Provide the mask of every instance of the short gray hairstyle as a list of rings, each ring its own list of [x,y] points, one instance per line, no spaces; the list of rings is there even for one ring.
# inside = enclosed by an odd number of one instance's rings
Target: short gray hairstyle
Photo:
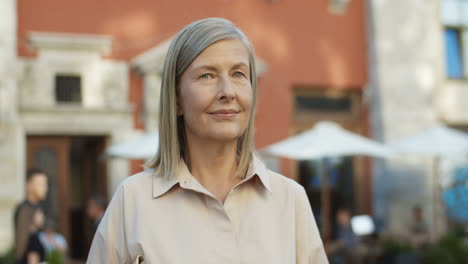
[[[159,126],[159,146],[155,158],[144,167],[155,169],[157,174],[161,176],[171,177],[175,175],[178,164],[182,159],[190,168],[190,158],[188,152],[183,119],[177,115],[177,87],[179,79],[196,57],[212,44],[225,39],[240,39],[245,46],[249,54],[250,80],[253,95],[247,128],[243,135],[239,138],[237,151],[238,165],[236,175],[242,178],[246,175],[254,150],[254,118],[257,94],[257,82],[254,51],[251,42],[244,33],[231,22],[222,18],[207,18],[190,23],[178,33],[172,41],[168,50],[164,63],[160,95]]]

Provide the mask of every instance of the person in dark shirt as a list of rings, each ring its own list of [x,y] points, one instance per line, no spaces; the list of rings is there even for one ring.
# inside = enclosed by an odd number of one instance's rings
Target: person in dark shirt
[[[336,218],[337,221],[336,238],[331,247],[332,259],[331,263],[335,264],[356,264],[361,263],[356,249],[360,241],[358,236],[354,232],[351,226],[350,220],[351,218],[351,214],[349,210],[341,208],[337,211]]]
[[[39,207],[39,203],[45,199],[48,191],[48,179],[46,175],[43,171],[36,169],[31,169],[27,171],[26,180],[26,195],[25,200],[16,207],[14,215],[15,235],[15,250],[14,255],[15,259],[15,263],[19,263],[25,254],[25,252],[29,238],[33,231],[33,214]]]
[[[107,204],[105,200],[102,196],[98,195],[93,195],[95,196],[92,196],[88,203],[87,208],[87,213],[88,217],[92,220],[92,232],[91,236],[93,237],[97,229],[106,209]]]

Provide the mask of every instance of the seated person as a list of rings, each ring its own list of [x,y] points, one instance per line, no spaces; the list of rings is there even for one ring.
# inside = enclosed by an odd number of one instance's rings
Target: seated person
[[[422,249],[425,246],[430,242],[430,239],[429,230],[423,217],[423,210],[420,206],[416,206],[413,208],[412,221],[410,226],[409,235],[410,235],[409,239],[413,247],[418,250]]]
[[[338,209],[336,216],[337,225],[336,234],[336,239],[332,243],[330,247],[331,259],[331,263],[342,264],[356,264],[360,263],[358,253],[357,247],[359,246],[360,240],[358,236],[354,232],[351,226],[351,215],[349,209]]]

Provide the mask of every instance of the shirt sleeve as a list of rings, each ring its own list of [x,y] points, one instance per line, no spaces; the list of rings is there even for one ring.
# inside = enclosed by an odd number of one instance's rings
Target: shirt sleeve
[[[296,195],[296,248],[297,264],[329,264],[318,229],[316,224],[308,198],[303,187],[299,185]]]
[[[116,191],[99,225],[93,240],[90,251],[88,255],[87,264],[114,263],[131,263],[126,241],[125,228],[124,186],[120,185]]]

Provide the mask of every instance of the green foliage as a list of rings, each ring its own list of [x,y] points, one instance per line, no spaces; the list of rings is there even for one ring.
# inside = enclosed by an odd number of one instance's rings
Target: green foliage
[[[65,259],[64,255],[61,252],[54,250],[47,254],[46,259],[48,264],[63,264],[65,263]],[[14,264],[14,251],[15,250],[11,249],[10,250],[6,252],[3,256],[0,256],[0,264]]]
[[[465,244],[463,232],[458,231],[457,229],[446,234],[442,238],[438,243],[431,246],[424,250],[423,255],[423,264],[437,264],[441,263],[448,264],[453,264],[468,263],[468,245]]]
[[[407,241],[397,241],[397,240],[390,237],[386,237],[381,240],[381,245],[383,252],[384,255],[390,256],[394,256],[405,253],[413,252],[413,250],[409,242]]]
[[[47,263],[50,264],[64,264],[65,262],[64,255],[60,252],[56,250],[51,250],[47,255]]]
[[[13,264],[14,262],[14,249],[12,248],[6,252],[3,256],[0,256],[0,264]]]
[[[457,262],[456,257],[454,257],[448,249],[434,245],[429,248],[424,252],[423,257],[423,264],[437,264],[441,263],[448,264],[458,264],[461,262]]]

